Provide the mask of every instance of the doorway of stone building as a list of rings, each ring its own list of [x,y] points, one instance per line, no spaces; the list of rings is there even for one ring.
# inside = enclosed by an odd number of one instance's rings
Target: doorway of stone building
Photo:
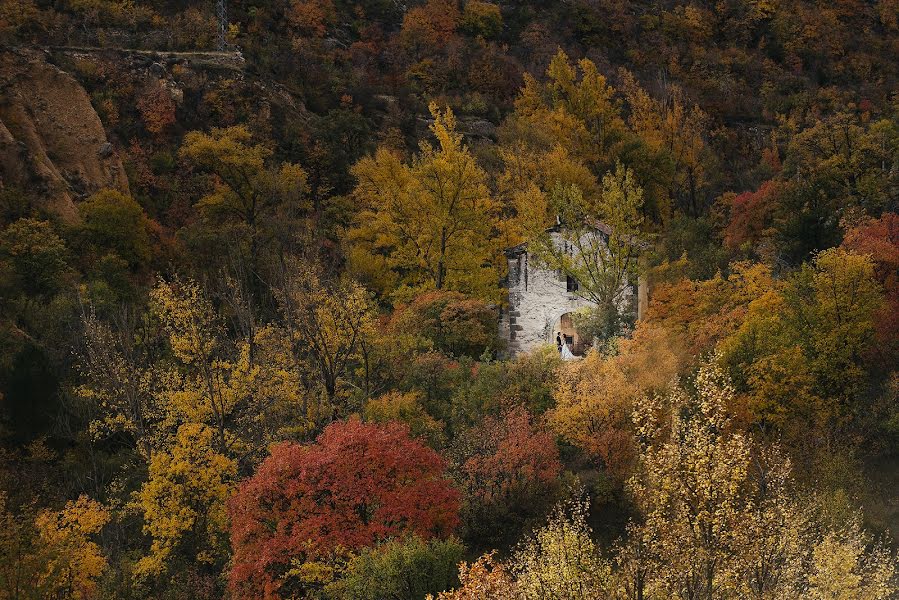
[[[565,313],[556,320],[551,331],[551,343],[556,344],[556,335],[560,333],[564,343],[568,343],[571,352],[577,356],[582,356],[584,352],[584,347],[573,324],[572,313]]]

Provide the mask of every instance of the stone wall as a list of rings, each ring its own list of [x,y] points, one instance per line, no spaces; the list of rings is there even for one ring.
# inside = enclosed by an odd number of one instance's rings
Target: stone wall
[[[500,334],[508,343],[508,347],[511,354],[530,351],[543,344],[554,343],[552,327],[562,315],[592,304],[571,291],[567,292],[565,275],[559,272],[536,267],[531,255],[524,249],[508,256],[508,299],[509,309],[503,313],[500,325]],[[553,234],[554,238],[558,238],[558,234]]]
[[[526,247],[521,247],[515,251],[508,253],[508,274],[506,283],[508,291],[508,309],[503,311],[500,321],[499,336],[507,342],[509,353],[513,355],[522,352],[528,352],[544,344],[555,343],[554,326],[563,315],[594,304],[575,293],[567,291],[566,276],[560,272],[537,267]],[[632,292],[628,286],[623,295],[623,304],[627,303]],[[553,232],[553,239],[561,244],[561,236]]]

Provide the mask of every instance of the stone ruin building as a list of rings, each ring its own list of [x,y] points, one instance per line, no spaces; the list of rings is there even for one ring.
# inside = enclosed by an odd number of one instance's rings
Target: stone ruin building
[[[560,271],[550,269],[540,264],[529,251],[527,242],[505,250],[508,263],[508,273],[503,283],[508,292],[508,307],[500,312],[499,338],[505,341],[509,355],[527,352],[545,344],[555,344],[556,333],[560,332],[575,355],[582,355],[587,349],[575,330],[572,320],[572,312],[595,304],[578,294],[579,283],[573,278]],[[638,297],[638,318],[642,316],[646,301],[646,291],[642,281],[639,286],[628,284],[623,292],[623,302],[631,302],[635,293]],[[558,249],[564,244],[563,225],[556,225],[546,231]],[[599,236],[604,244],[608,239],[608,226],[599,222],[591,235]]]

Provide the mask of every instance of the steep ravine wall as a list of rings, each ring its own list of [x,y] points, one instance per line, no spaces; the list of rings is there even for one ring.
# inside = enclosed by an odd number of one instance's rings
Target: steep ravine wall
[[[129,185],[121,160],[107,138],[104,128],[85,90],[76,79],[48,62],[45,53],[37,50],[0,51],[0,186],[19,188],[35,198],[43,209],[67,221],[77,219],[76,201],[104,188],[113,188],[128,194]]]

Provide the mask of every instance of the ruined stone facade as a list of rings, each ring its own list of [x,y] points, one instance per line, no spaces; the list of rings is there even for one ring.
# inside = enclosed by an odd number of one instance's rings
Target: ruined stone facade
[[[578,283],[561,272],[540,266],[528,250],[527,243],[506,250],[509,271],[504,283],[508,291],[508,307],[500,315],[499,335],[506,343],[510,355],[527,352],[545,344],[555,344],[556,333],[561,332],[576,355],[585,350],[571,322],[571,313],[586,307],[593,306],[592,302],[580,296],[577,292]],[[555,227],[548,232],[557,246],[561,248],[565,240]],[[632,291],[629,285],[623,292],[624,302],[629,302]],[[598,231],[592,234],[602,236],[602,232]]]

